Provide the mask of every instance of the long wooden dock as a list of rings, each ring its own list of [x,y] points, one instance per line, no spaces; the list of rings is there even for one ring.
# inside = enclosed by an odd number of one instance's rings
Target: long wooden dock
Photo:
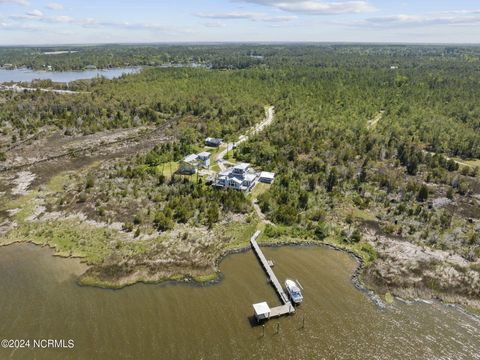
[[[273,271],[269,262],[264,255],[258,244],[256,240],[260,234],[260,231],[256,231],[252,237],[250,241],[252,248],[254,251],[269,279],[280,299],[283,305],[275,307],[270,309],[270,317],[275,317],[293,313],[295,312],[295,308],[290,301],[288,294],[284,290]]]

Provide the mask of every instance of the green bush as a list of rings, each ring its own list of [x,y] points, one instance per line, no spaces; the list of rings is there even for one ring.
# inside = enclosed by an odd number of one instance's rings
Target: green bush
[[[316,240],[324,240],[328,235],[328,231],[324,223],[319,223],[315,228],[314,232]]]
[[[159,231],[166,231],[170,230],[174,228],[174,223],[171,217],[165,216],[166,215],[162,212],[158,212],[155,217],[154,222],[154,223]]]

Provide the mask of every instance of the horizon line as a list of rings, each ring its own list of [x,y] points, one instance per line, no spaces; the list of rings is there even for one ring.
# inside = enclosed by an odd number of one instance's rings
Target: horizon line
[[[386,42],[350,41],[284,41],[281,40],[277,41],[169,41],[147,42],[110,42],[88,43],[55,43],[33,44],[23,43],[25,44],[0,44],[0,48],[15,47],[86,47],[119,45],[124,46],[128,45],[132,46],[137,45],[137,46],[160,45],[247,45],[293,45],[297,44],[316,45],[333,45],[337,44],[344,45],[374,45],[421,46],[480,46],[480,42],[425,42],[410,42],[406,41],[402,42]]]

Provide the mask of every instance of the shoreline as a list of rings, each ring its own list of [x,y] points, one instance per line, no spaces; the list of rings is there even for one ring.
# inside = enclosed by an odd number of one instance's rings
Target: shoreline
[[[127,287],[138,284],[151,285],[186,285],[196,287],[203,287],[212,286],[219,283],[224,280],[224,275],[220,268],[221,262],[229,256],[238,254],[245,253],[251,250],[250,245],[242,246],[224,251],[214,262],[215,272],[203,275],[195,276],[177,274],[157,279],[138,278],[134,281],[125,283],[104,281],[91,277],[82,278],[86,271],[92,267],[85,260],[83,256],[71,254],[58,253],[54,246],[46,244],[19,240],[4,244],[0,244],[0,248],[4,247],[24,244],[29,245],[47,248],[53,252],[52,256],[65,259],[75,259],[87,267],[84,273],[78,276],[75,282],[79,287],[94,287],[106,290],[121,290]],[[313,240],[293,240],[283,240],[278,242],[266,241],[261,242],[260,246],[269,248],[292,247],[318,247],[346,253],[356,262],[356,266],[350,278],[351,283],[356,289],[364,294],[377,308],[382,310],[387,308],[390,303],[382,299],[381,294],[372,289],[362,278],[363,272],[366,268],[364,259],[352,249],[344,248],[328,242],[320,242]],[[462,304],[446,302],[437,297],[429,299],[419,298],[407,299],[393,294],[393,298],[405,304],[440,304],[444,306],[452,307],[464,314],[475,319],[480,320],[480,315],[475,308],[469,309]]]

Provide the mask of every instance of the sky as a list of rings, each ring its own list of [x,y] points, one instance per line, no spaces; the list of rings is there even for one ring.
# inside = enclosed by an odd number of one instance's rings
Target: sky
[[[134,0],[60,0],[56,1],[42,0],[0,0],[0,45],[40,45],[63,44],[180,42],[362,42],[399,43],[480,43],[480,0],[417,0],[413,1],[373,0]]]

